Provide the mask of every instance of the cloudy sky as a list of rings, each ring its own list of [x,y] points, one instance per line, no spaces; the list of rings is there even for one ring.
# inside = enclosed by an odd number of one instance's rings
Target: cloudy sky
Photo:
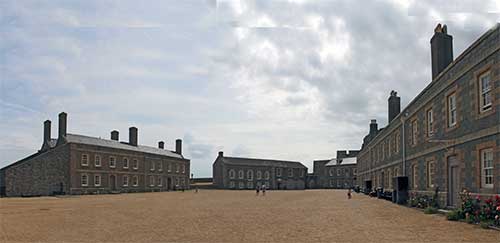
[[[128,126],[138,126],[140,144],[155,146],[159,140],[165,140],[167,148],[174,149],[174,140],[181,137],[184,142],[184,155],[191,159],[192,171],[196,177],[211,176],[211,165],[220,149],[230,156],[243,156],[301,161],[312,170],[312,160],[334,157],[337,149],[360,149],[363,136],[367,133],[370,119],[377,118],[380,127],[387,124],[387,98],[393,88],[402,98],[403,107],[431,81],[429,40],[437,23],[447,24],[449,33],[454,36],[454,53],[456,57],[483,33],[500,21],[500,1],[328,1],[284,0],[241,1],[237,0],[119,1],[58,1],[0,0],[0,168],[37,151],[42,144],[42,122],[47,119],[53,120],[52,135],[57,136],[57,114],[62,111],[68,112],[68,132],[106,138],[113,129],[119,130],[122,140],[128,138]]]

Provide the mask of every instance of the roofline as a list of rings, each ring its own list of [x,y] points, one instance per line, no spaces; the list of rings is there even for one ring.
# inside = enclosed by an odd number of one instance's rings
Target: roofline
[[[422,96],[435,84],[437,83],[439,79],[443,76],[459,62],[476,47],[485,39],[495,32],[496,30],[500,28],[500,22],[497,22],[495,25],[483,34],[477,39],[456,58],[443,70],[434,78],[431,81],[426,87],[405,106],[398,115],[391,120],[387,125],[378,130],[384,130],[382,129],[387,128],[392,124],[396,124],[396,122],[400,122],[401,117],[409,108],[412,105]],[[375,137],[372,138],[368,144],[365,145],[365,148],[379,137],[382,132],[378,132]],[[360,153],[365,149],[361,148]]]
[[[295,164],[300,166],[304,168],[309,168],[302,163],[297,161],[287,161],[283,160],[267,159],[250,158],[242,157],[234,157],[224,156],[223,158],[222,156],[223,161],[222,162],[224,163],[235,164],[237,163],[232,163],[229,161],[225,161],[224,162],[224,158],[231,159],[239,159],[250,160],[268,162],[273,162],[288,163]]]

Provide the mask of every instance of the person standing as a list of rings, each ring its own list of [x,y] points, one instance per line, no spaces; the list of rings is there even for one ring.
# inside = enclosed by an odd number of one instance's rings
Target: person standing
[[[262,186],[262,195],[265,196],[266,189],[266,185],[264,183]]]
[[[351,188],[348,189],[347,197],[348,195],[348,199],[351,199],[352,197],[351,192]]]
[[[259,196],[260,189],[259,186],[256,186],[256,196]]]

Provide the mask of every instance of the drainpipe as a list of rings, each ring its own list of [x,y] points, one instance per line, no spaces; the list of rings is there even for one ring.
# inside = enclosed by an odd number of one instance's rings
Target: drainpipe
[[[406,176],[406,166],[405,141],[405,120],[407,120],[403,118],[406,118],[408,116],[408,112],[406,110],[401,119],[402,123],[402,154],[403,172],[403,176]]]

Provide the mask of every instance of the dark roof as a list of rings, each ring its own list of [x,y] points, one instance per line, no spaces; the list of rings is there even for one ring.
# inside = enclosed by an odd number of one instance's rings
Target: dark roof
[[[243,158],[237,157],[222,157],[223,162],[227,164],[238,165],[262,166],[286,167],[297,168],[307,168],[302,163],[294,161],[287,161],[268,159]]]
[[[87,136],[75,134],[69,134],[69,132],[66,136],[66,141],[69,143],[74,143],[92,145],[111,148],[127,150],[165,156],[182,159],[184,159],[183,156],[172,151],[164,149],[161,149],[154,147],[140,145],[136,146],[126,143],[117,141]]]

